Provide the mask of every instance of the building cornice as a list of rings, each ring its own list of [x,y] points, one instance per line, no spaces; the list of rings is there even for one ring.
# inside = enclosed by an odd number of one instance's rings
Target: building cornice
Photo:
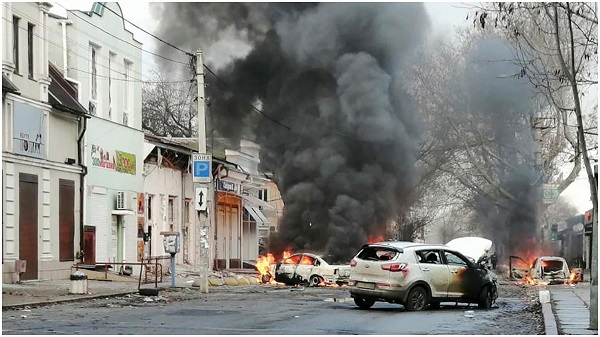
[[[51,161],[39,159],[36,158],[18,155],[8,152],[3,151],[2,156],[2,160],[8,162],[14,163],[49,169],[52,169],[67,172],[78,174],[82,174],[82,168],[79,166],[70,165],[58,162]]]

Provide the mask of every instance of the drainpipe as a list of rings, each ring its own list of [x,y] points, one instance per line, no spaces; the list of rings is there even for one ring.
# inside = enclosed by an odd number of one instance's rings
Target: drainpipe
[[[79,249],[81,253],[83,250],[83,246],[84,242],[83,237],[83,232],[86,212],[85,193],[86,192],[85,183],[86,182],[85,177],[88,173],[87,166],[82,161],[85,155],[85,146],[82,146],[82,141],[86,131],[87,127],[87,117],[80,117],[80,122],[83,118],[83,127],[78,137],[77,144],[78,142],[78,161],[79,165],[82,169],[82,172],[80,176],[80,242]],[[82,259],[83,262],[83,256]]]

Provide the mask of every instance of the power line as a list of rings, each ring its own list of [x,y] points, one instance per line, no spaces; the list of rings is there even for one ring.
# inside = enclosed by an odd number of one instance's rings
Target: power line
[[[92,26],[100,30],[108,35],[113,37],[134,47],[148,53],[169,61],[181,64],[188,66],[189,64],[185,62],[183,62],[169,58],[153,52],[151,51],[146,50],[130,42],[113,35],[102,28],[90,22],[76,14],[75,13],[74,11],[70,10],[58,3],[57,4],[78,18]]]
[[[125,21],[129,23],[138,29],[151,36],[163,43],[166,44],[171,47],[182,52],[191,57],[195,55],[190,52],[188,52],[168,42],[167,42],[151,33],[138,26],[117,13],[105,5],[101,2],[98,2],[101,6],[110,11]]]

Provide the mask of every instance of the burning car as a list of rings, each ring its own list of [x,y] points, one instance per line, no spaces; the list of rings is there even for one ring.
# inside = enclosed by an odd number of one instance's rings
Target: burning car
[[[324,284],[340,284],[347,283],[350,273],[350,265],[343,265],[329,264],[325,259],[326,257],[308,253],[295,253],[276,264],[272,272],[274,276],[275,281],[290,285],[305,284],[311,286],[316,286]]]
[[[551,256],[540,256],[532,264],[527,275],[527,279],[531,280],[535,283],[554,284],[564,284],[570,282],[571,276],[570,270],[565,259],[561,257]]]

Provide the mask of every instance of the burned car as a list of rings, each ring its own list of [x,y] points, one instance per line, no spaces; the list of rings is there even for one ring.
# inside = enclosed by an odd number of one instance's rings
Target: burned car
[[[420,311],[429,307],[436,308],[443,302],[477,303],[480,308],[489,309],[498,296],[498,277],[484,266],[475,264],[458,250],[444,245],[435,245],[396,241],[386,241],[377,243],[364,245],[351,262],[351,272],[348,284],[350,294],[357,306],[363,309],[368,309],[378,301],[402,304],[408,311]],[[471,259],[479,260],[479,256],[471,256]]]
[[[310,286],[317,286],[324,283],[329,284],[340,284],[347,283],[350,273],[350,265],[338,265],[330,264],[321,256],[309,253],[296,253],[282,260],[273,267],[273,273],[276,281],[290,285],[295,285],[302,284]]]
[[[561,257],[551,256],[540,256],[532,264],[527,275],[529,279],[534,281],[532,282],[552,284],[563,284],[569,282],[571,273],[569,268],[565,259]]]

